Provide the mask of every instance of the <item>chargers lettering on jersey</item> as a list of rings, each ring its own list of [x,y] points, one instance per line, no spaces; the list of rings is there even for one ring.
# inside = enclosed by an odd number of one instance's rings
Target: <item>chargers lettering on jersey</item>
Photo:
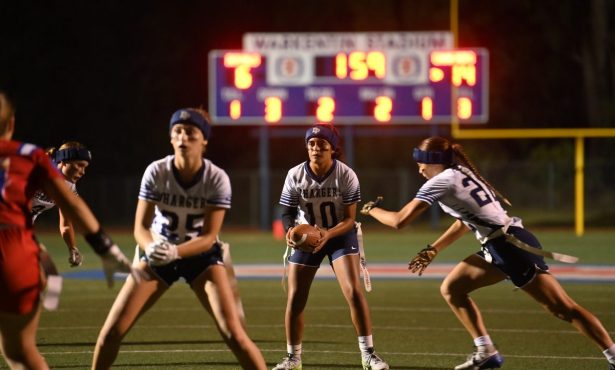
[[[183,207],[197,209],[201,209],[205,208],[206,204],[206,199],[202,197],[186,197],[182,195],[167,193],[161,193],[161,202],[166,205],[178,207]]]
[[[301,196],[305,199],[315,198],[328,197],[338,197],[338,188],[327,187],[324,188],[301,189]]]

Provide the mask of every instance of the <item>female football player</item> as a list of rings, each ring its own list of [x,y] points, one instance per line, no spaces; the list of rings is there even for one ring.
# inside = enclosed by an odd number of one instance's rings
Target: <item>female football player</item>
[[[221,229],[226,211],[231,206],[231,188],[229,178],[225,172],[203,156],[210,136],[210,125],[205,110],[188,108],[178,110],[172,115],[169,128],[174,154],[153,162],[147,168],[142,178],[135,218],[134,235],[142,253],[136,268],[151,276],[138,283],[129,277],[115,301],[102,328],[97,341],[92,365],[92,369],[107,369],[111,367],[118,353],[121,341],[139,317],[143,314],[181,277],[188,283],[205,310],[213,316],[221,335],[244,369],[263,369],[267,367],[261,353],[243,328],[224,263],[220,244],[217,239]]]
[[[47,154],[63,175],[67,184],[74,194],[77,196],[76,183],[84,174],[91,161],[91,153],[85,146],[78,142],[74,141],[70,141],[61,145],[59,149],[51,148],[47,150]],[[69,256],[68,260],[71,267],[80,266],[83,259],[82,255],[76,245],[75,233],[72,223],[63,214],[59,209],[59,227],[61,235],[69,251]],[[55,202],[42,191],[37,191],[32,200],[32,220],[35,221],[40,214],[55,207]]]
[[[481,251],[468,257],[457,265],[444,280],[440,290],[447,303],[473,339],[476,349],[465,362],[454,369],[475,369],[498,368],[504,363],[486,329],[480,311],[469,295],[474,290],[497,283],[507,278],[557,317],[568,322],[600,347],[610,363],[610,369],[615,369],[615,346],[608,333],[596,317],[569,297],[557,280],[548,272],[548,268],[540,252],[541,246],[535,236],[523,227],[521,219],[508,216],[497,198],[509,204],[507,200],[482,177],[459,144],[451,144],[446,138],[432,137],[423,141],[412,153],[420,174],[428,180],[419,190],[414,198],[398,212],[388,211],[378,207],[377,202],[368,202],[361,211],[384,224],[397,229],[410,223],[437,201],[443,211],[458,219],[438,239],[419,252],[409,265],[410,270],[421,274],[438,253],[471,229],[481,244]]]
[[[36,344],[36,335],[40,314],[40,293],[44,286],[39,265],[39,247],[34,237],[31,219],[31,200],[36,189],[41,189],[55,201],[66,217],[74,223],[78,230],[84,233],[87,241],[102,259],[104,272],[110,285],[115,271],[131,271],[130,262],[120,250],[102,230],[97,220],[83,200],[73,194],[42,149],[32,145],[11,140],[15,126],[15,119],[13,107],[4,93],[0,92],[0,298],[0,349],[10,368],[17,369],[48,369],[47,363],[38,351]]]
[[[279,202],[283,208],[283,221],[287,234],[287,245],[295,246],[291,236],[293,227],[298,223],[308,223],[319,228],[322,236],[312,253],[293,248],[292,253],[288,258],[288,292],[285,319],[285,326],[287,345],[287,354],[273,370],[301,369],[302,341],[304,326],[304,312],[311,284],[320,265],[324,258],[328,257],[344,296],[350,308],[351,318],[356,330],[364,369],[389,369],[388,365],[374,351],[371,322],[368,304],[361,287],[358,240],[355,226],[356,208],[361,196],[358,178],[353,170],[338,159],[341,152],[339,134],[331,124],[320,124],[306,130],[305,142],[309,160],[291,168],[288,172]]]

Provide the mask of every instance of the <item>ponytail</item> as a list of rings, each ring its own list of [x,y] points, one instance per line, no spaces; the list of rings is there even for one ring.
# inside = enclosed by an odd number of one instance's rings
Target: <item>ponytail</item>
[[[454,160],[456,164],[460,164],[466,167],[482,182],[502,201],[509,206],[512,206],[511,202],[501,193],[493,186],[481,175],[476,167],[463,150],[463,147],[459,144],[456,143],[451,145],[451,148],[454,154]]]

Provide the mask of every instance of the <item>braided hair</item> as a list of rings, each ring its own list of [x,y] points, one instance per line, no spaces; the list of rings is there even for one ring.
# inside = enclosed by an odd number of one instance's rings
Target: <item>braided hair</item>
[[[511,202],[482,176],[474,164],[469,158],[460,144],[456,143],[451,143],[448,139],[440,137],[429,137],[421,142],[417,148],[426,152],[440,152],[444,153],[448,152],[452,152],[452,160],[448,167],[452,167],[456,165],[461,165],[467,168],[480,180],[501,200],[507,205],[511,206]]]

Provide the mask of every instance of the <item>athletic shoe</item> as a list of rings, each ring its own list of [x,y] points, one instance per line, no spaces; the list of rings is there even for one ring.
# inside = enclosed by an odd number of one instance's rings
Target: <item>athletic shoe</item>
[[[613,363],[609,363],[609,370],[615,370],[615,364]]]
[[[389,369],[389,365],[383,360],[374,352],[367,357],[368,358],[363,358],[362,361],[362,365],[364,370],[387,370]]]
[[[486,346],[478,346],[472,354],[468,356],[467,361],[459,365],[454,368],[456,370],[478,370],[500,368],[504,361],[504,359],[495,348],[496,347],[490,346],[492,351],[487,351]]]
[[[288,355],[284,357],[281,362],[276,365],[272,370],[302,370],[302,366],[301,359],[300,357],[296,357],[292,354],[286,354]]]

